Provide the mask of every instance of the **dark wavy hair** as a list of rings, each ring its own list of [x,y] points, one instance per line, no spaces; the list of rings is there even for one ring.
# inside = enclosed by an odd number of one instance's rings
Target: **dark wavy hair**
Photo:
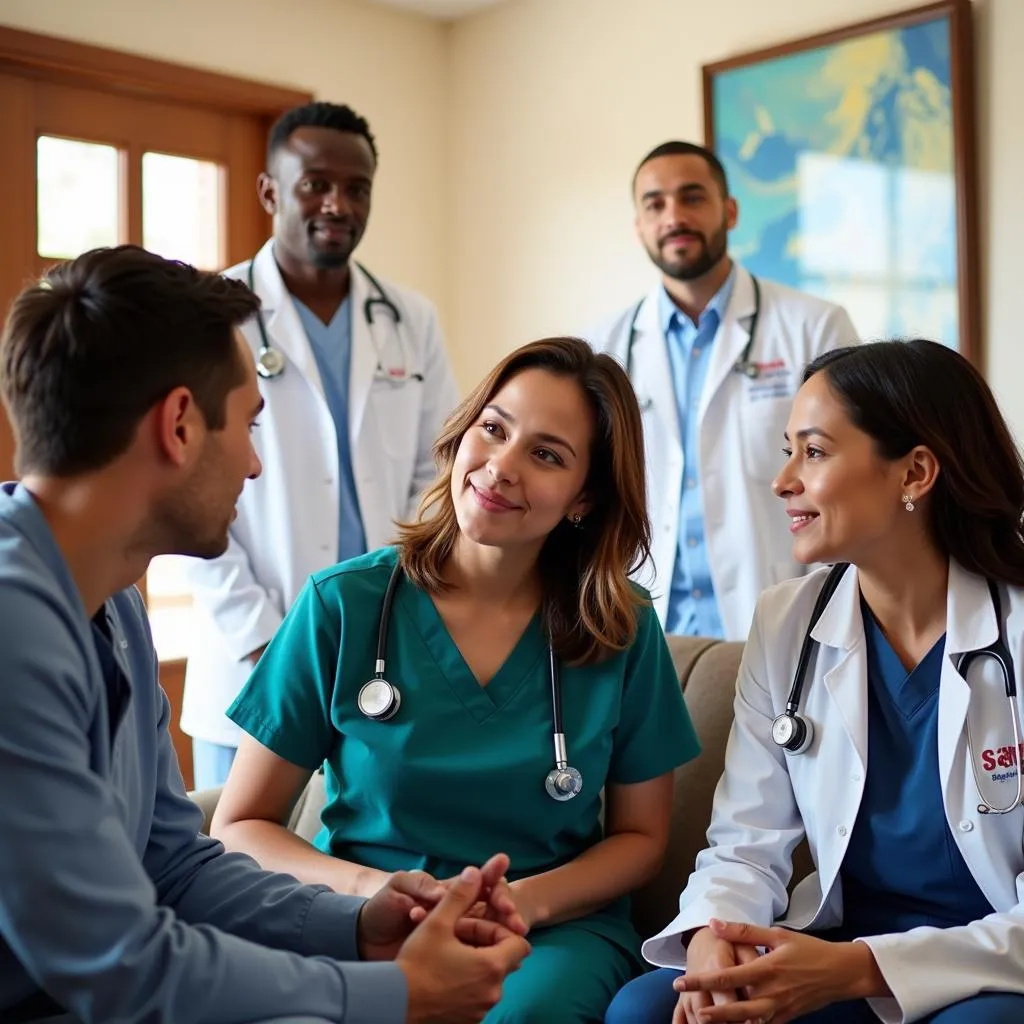
[[[595,428],[585,492],[592,506],[579,529],[564,520],[548,536],[541,550],[539,565],[544,595],[542,613],[547,636],[559,657],[572,664],[592,664],[628,647],[636,636],[638,609],[648,601],[628,578],[650,555],[650,526],[646,508],[643,427],[637,399],[626,373],[611,356],[595,353],[585,341],[560,337],[533,342],[511,353],[499,363],[450,416],[433,448],[440,475],[424,495],[416,522],[399,524],[399,555],[408,578],[430,593],[446,589],[442,570],[460,532],[451,493],[451,477],[459,444],[496,393],[511,379],[527,369],[538,368],[577,381],[594,412]]]
[[[930,449],[939,461],[940,471],[928,501],[930,530],[939,548],[973,574],[1024,587],[1024,464],[1013,437],[983,376],[963,357],[946,346],[928,340],[917,339],[906,341],[886,341],[832,350],[807,365],[803,381],[822,372],[857,427],[872,437],[882,458],[895,461],[920,444]]]

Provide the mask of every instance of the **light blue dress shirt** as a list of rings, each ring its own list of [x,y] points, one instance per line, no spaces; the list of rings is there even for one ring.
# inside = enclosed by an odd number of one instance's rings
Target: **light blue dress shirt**
[[[200,1021],[217,1024],[290,1016],[310,1016],[347,1024],[405,1021],[406,991],[402,970],[394,963],[340,963],[357,958],[357,915],[364,901],[260,870],[253,861],[200,834],[202,814],[185,793],[168,730],[170,706],[158,683],[158,667],[142,599],[135,587],[114,594],[90,622],[63,555],[33,497],[19,484],[1,484],[0,497],[0,781],[0,1021],[35,1019],[66,1011],[83,1024],[120,1020]]]
[[[676,307],[665,290],[661,292],[659,307],[660,320],[666,340],[673,380],[684,460],[676,557],[673,568],[665,631],[671,634],[722,637],[724,632],[711,577],[703,519],[699,459],[700,424],[699,409],[714,340],[732,293],[736,272],[734,267],[728,278],[702,312],[697,325]]]
[[[338,562],[366,553],[366,542],[352,466],[349,424],[349,388],[352,344],[352,308],[350,298],[345,298],[329,324],[325,324],[305,305],[297,299],[293,300],[316,359],[326,400],[334,421],[337,440],[339,476],[339,529]]]

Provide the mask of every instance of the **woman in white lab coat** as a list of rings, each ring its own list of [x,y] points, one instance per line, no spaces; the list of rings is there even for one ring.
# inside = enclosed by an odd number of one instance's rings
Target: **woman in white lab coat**
[[[830,352],[809,365],[789,417],[784,464],[772,486],[790,517],[794,556],[801,562],[849,563],[773,587],[760,599],[740,670],[733,728],[707,840],[672,923],[643,946],[646,959],[662,967],[623,988],[607,1013],[608,1023],[750,1021],[850,1024],[868,1021],[1000,1024],[1024,1021],[1024,869],[1019,670],[1024,661],[1024,468],[987,383],[961,356],[931,341],[881,343]],[[806,836],[816,870],[787,897],[794,847]],[[808,630],[806,671],[797,673]]]

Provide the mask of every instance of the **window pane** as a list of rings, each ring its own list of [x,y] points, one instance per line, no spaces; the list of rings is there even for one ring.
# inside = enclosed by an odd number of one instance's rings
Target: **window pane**
[[[219,269],[223,267],[221,239],[222,208],[221,169],[217,164],[178,156],[148,152],[142,158],[143,219],[143,244],[146,249],[170,259],[182,260],[204,269]]]
[[[119,241],[119,153],[115,147],[41,135],[37,140],[37,251],[43,257],[72,258],[87,250],[101,246],[116,245]]]

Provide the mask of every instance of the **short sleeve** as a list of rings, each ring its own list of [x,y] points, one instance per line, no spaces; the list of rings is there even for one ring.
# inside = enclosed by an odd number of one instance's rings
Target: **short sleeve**
[[[281,758],[311,771],[319,768],[330,750],[333,739],[331,704],[340,650],[340,605],[328,610],[312,577],[307,582],[237,698],[227,712],[228,717],[244,731]]]
[[[637,635],[626,656],[626,676],[623,687],[619,721],[613,737],[613,749],[608,779],[612,783],[631,784],[655,778],[688,762],[700,753],[700,745],[691,721],[663,631],[652,607],[646,606],[640,611]]]

